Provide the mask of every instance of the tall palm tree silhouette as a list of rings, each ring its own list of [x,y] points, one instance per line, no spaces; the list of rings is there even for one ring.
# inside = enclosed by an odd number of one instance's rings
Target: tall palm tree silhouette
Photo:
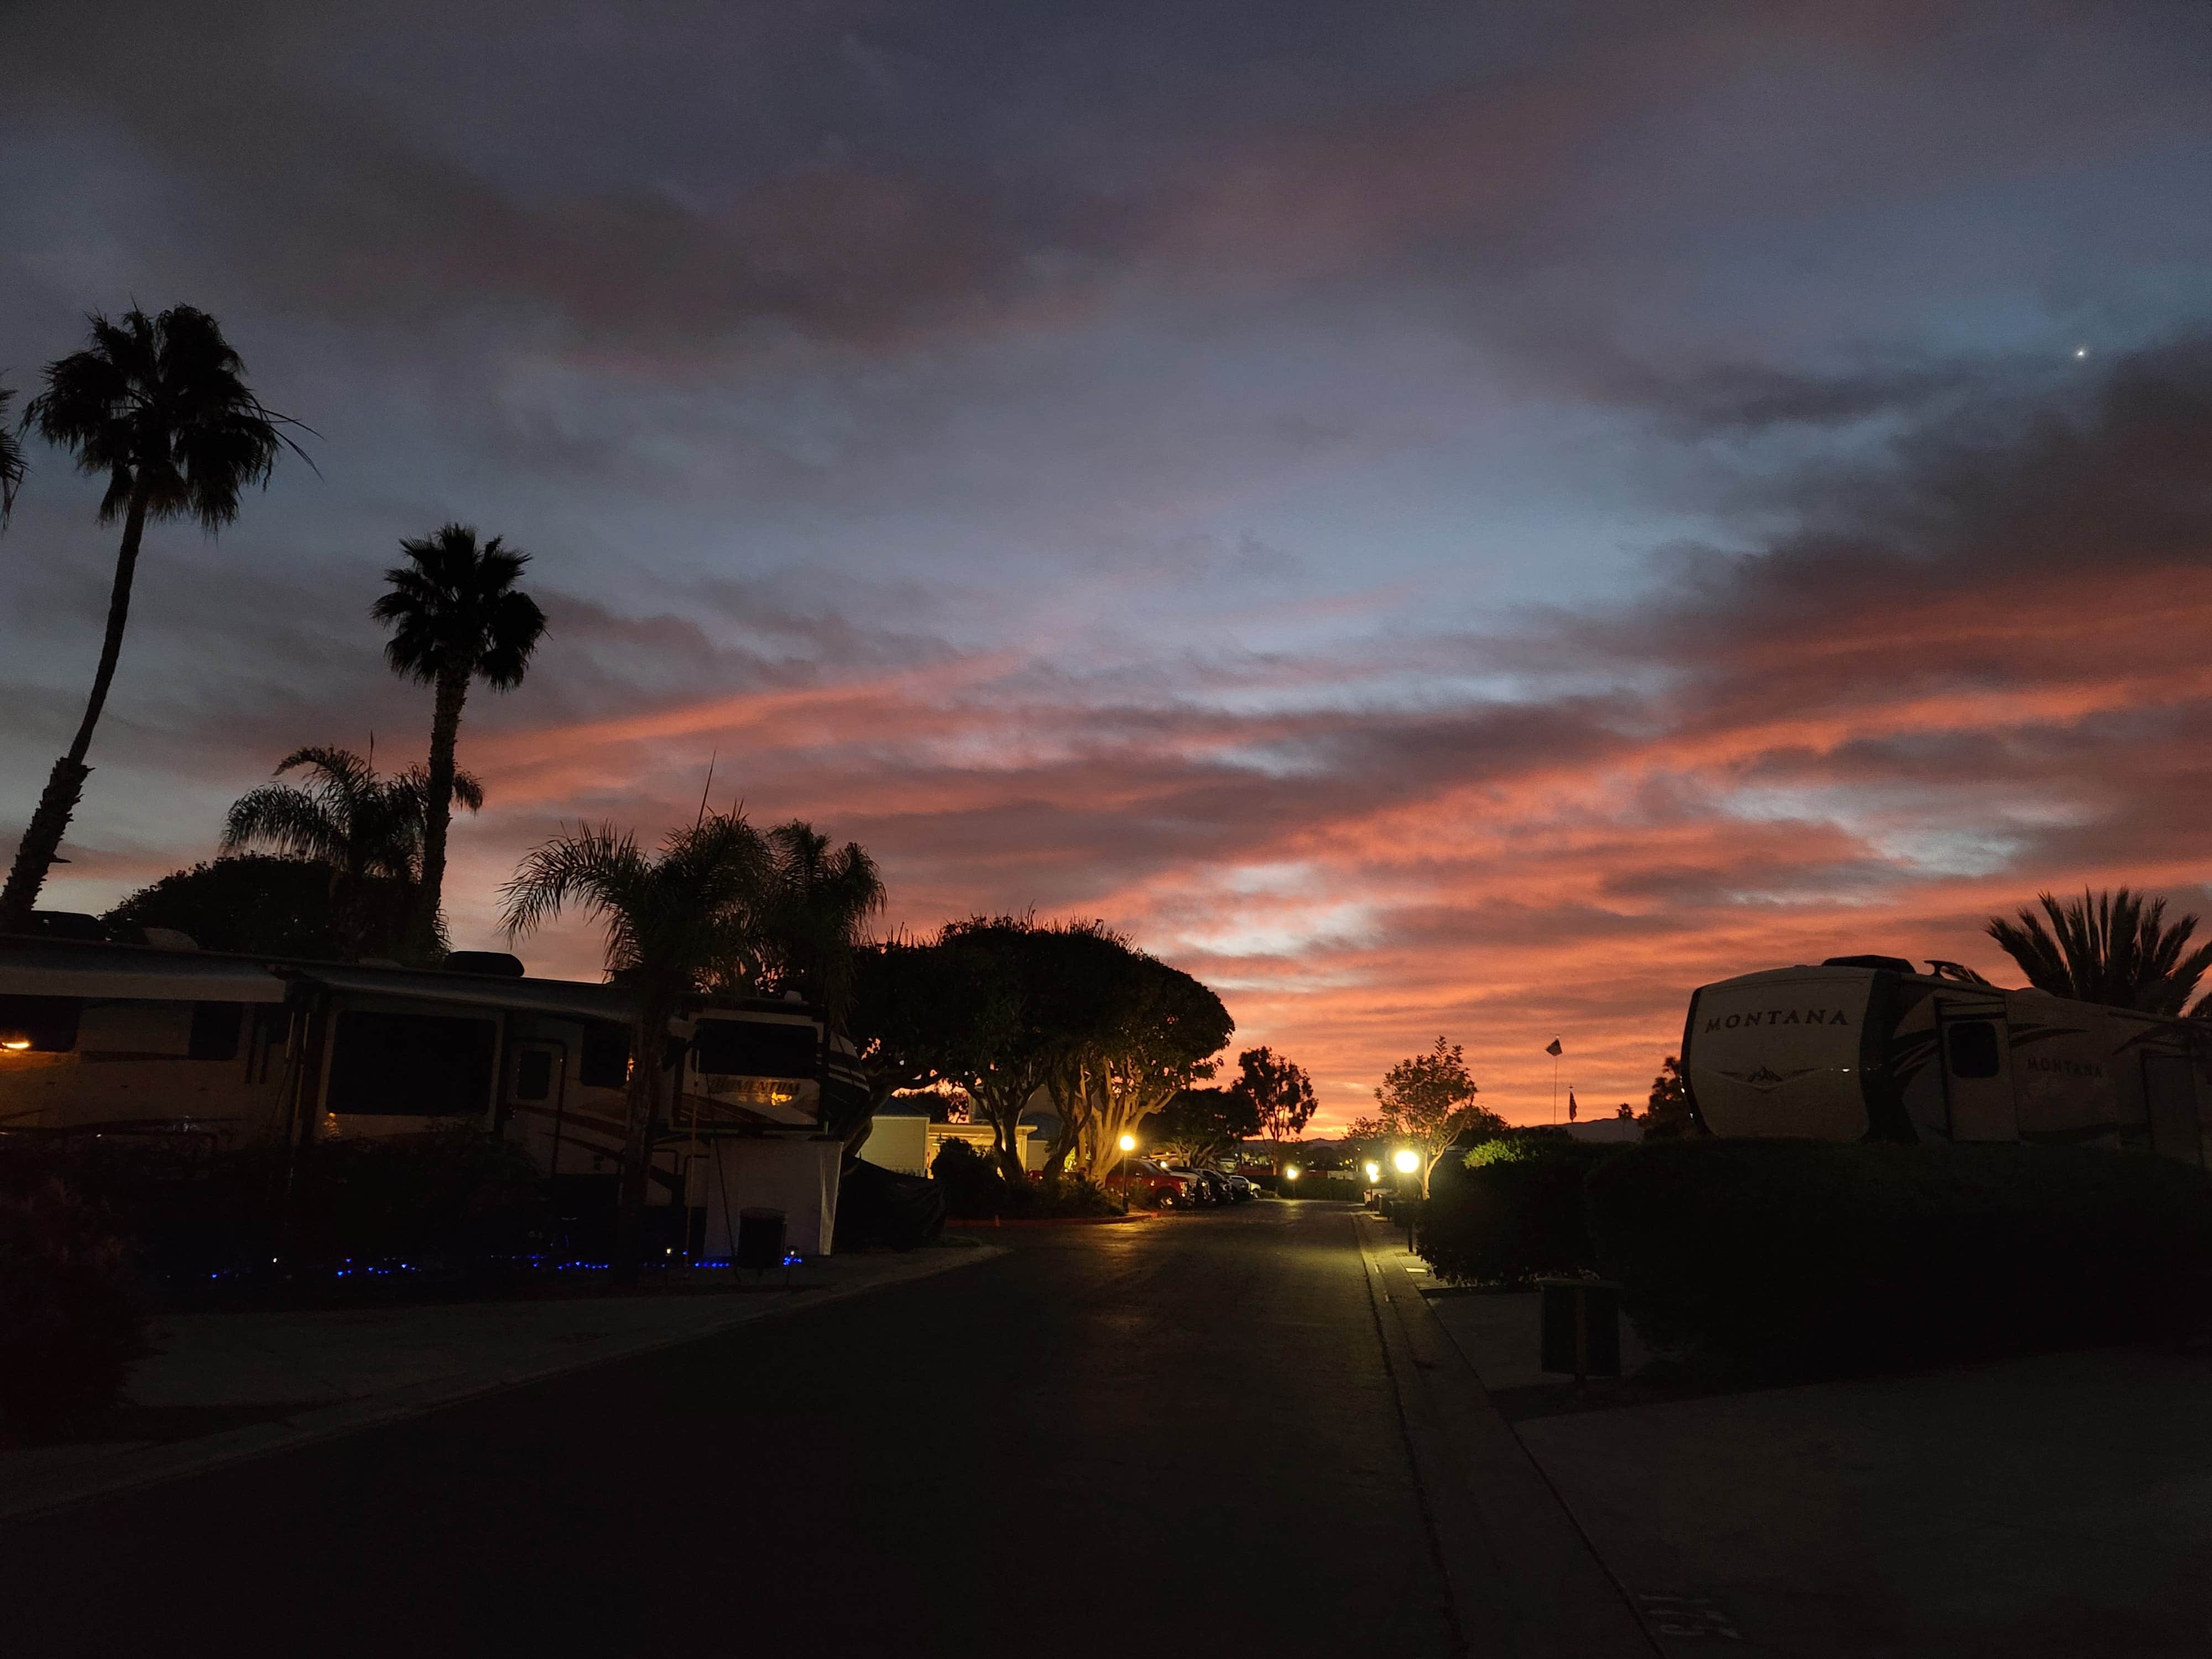
[[[0,526],[4,526],[27,471],[18,434],[6,425],[6,410],[16,393],[0,385]]]
[[[410,945],[418,955],[434,949],[441,902],[458,730],[470,683],[478,678],[496,691],[520,684],[547,622],[538,604],[514,586],[531,556],[495,537],[479,545],[474,527],[449,522],[428,538],[403,539],[400,546],[409,562],[386,571],[389,590],[371,607],[374,618],[393,630],[385,653],[393,672],[434,688],[420,893]]]
[[[2035,988],[2057,995],[2158,1014],[2179,1015],[2212,960],[2212,943],[2187,951],[2199,918],[2186,914],[2169,926],[2164,920],[2166,900],[2144,897],[2124,888],[2061,903],[2049,892],[2038,895],[2043,917],[2028,907],[2019,910],[2017,921],[1991,917],[1985,931],[2014,958]]]
[[[636,995],[615,1265],[621,1277],[635,1278],[638,1267],[641,1224],[667,1024],[686,999],[717,985],[750,984],[759,970],[774,875],[769,851],[761,836],[734,810],[724,814],[703,813],[694,826],[669,833],[657,855],[641,851],[634,836],[606,825],[559,835],[530,851],[503,891],[507,933],[517,940],[575,904],[604,927],[605,969]]]
[[[243,380],[244,366],[212,317],[191,307],[176,307],[150,319],[135,307],[118,319],[91,314],[89,346],[47,366],[45,388],[27,404],[23,425],[52,444],[73,451],[79,471],[109,481],[98,513],[100,523],[124,520],[102,647],[85,714],[68,750],[55,763],[0,895],[0,932],[24,931],[91,769],[84,762],[118,664],[145,524],[190,515],[210,532],[235,520],[245,486],[266,483],[283,447],[304,454],[282,428],[295,423],[265,408]]]
[[[277,782],[261,786],[239,799],[229,810],[220,848],[227,854],[262,848],[328,866],[335,919],[348,955],[387,948],[412,924],[429,787],[428,773],[419,766],[397,776],[379,775],[371,761],[342,747],[307,746],[292,752],[277,765],[276,775],[303,771],[305,783]],[[448,803],[479,810],[483,793],[473,778],[461,772],[451,782]]]

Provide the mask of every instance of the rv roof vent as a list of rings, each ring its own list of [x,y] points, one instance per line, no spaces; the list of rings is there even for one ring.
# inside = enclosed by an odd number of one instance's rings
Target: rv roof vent
[[[442,966],[446,971],[505,978],[520,978],[525,976],[525,965],[519,958],[508,953],[477,951],[455,951],[444,957]]]
[[[176,929],[149,925],[141,930],[144,945],[153,948],[173,951],[197,951],[199,948],[197,942],[190,934]]]
[[[1821,966],[1873,969],[1904,974],[1913,974],[1917,971],[1912,963],[1905,959],[1881,955],[1857,955],[1829,957],[1822,962]]]

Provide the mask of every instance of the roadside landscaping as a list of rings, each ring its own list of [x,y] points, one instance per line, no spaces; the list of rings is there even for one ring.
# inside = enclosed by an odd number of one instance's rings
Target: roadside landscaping
[[[2173,1160],[2077,1147],[1686,1141],[1609,1151],[1525,1134],[1484,1144],[1433,1183],[1420,1224],[1419,1251],[1443,1279],[1516,1287],[1543,1273],[1595,1273],[1620,1283],[1624,1310],[1649,1345],[1705,1371],[1753,1378],[1832,1376],[2118,1341],[2199,1336],[2212,1316],[2212,1177]]]

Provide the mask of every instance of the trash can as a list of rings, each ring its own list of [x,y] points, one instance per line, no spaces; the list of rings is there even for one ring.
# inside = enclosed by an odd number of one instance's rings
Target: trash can
[[[739,1210],[733,1266],[759,1272],[781,1266],[784,1259],[787,1216],[781,1208],[748,1207]]]
[[[1618,1284],[1593,1278],[1558,1277],[1537,1279],[1540,1299],[1540,1368],[1547,1372],[1571,1374],[1578,1382],[1587,1376],[1616,1377],[1620,1374]]]

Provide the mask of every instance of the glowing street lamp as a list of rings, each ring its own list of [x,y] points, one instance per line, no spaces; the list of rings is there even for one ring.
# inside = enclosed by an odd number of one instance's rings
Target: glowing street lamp
[[[1419,1171],[1421,1161],[1419,1152],[1413,1148],[1401,1148],[1394,1157],[1395,1168],[1401,1174],[1410,1175]]]
[[[1134,1151],[1137,1144],[1133,1134],[1125,1133],[1119,1138],[1119,1149],[1125,1154]]]
[[[1284,1172],[1284,1176],[1285,1180],[1294,1182],[1299,1176],[1300,1171],[1296,1165],[1285,1166]]]
[[[1133,1134],[1126,1133],[1120,1136],[1117,1145],[1120,1154],[1117,1165],[1123,1179],[1123,1212],[1127,1213],[1129,1207],[1129,1184],[1127,1170],[1127,1157],[1135,1148],[1137,1143]]]
[[[1372,1186],[1379,1182],[1382,1171],[1382,1166],[1379,1162],[1370,1159],[1365,1162],[1364,1168],[1368,1185]]]

